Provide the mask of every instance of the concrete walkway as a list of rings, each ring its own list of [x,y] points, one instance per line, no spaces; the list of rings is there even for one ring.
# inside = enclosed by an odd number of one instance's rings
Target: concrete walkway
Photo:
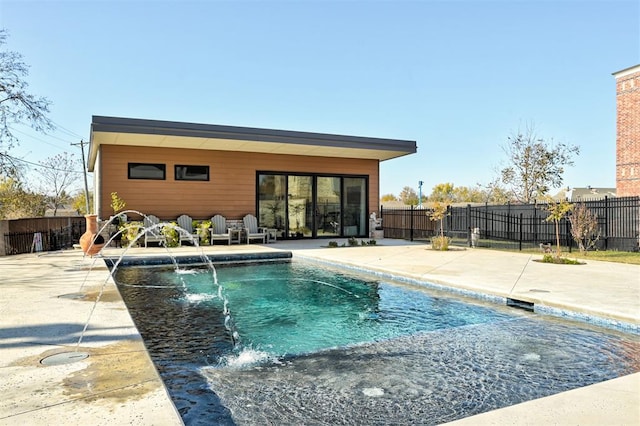
[[[141,339],[102,261],[86,258],[78,251],[0,257],[0,425],[94,424],[178,425],[182,423],[145,349]],[[542,264],[533,261],[537,256],[480,249],[434,252],[424,245],[395,240],[381,240],[376,247],[325,248],[327,241],[284,241],[269,245],[205,247],[205,252],[216,253],[291,250],[296,258],[341,265],[435,283],[472,292],[524,300],[550,311],[592,316],[611,324],[624,324],[636,330],[640,327],[640,266],[588,261],[586,265],[574,266]],[[640,425],[640,372],[617,379],[464,419],[453,423],[474,425],[603,424]],[[70,357],[84,353],[90,356],[77,362],[45,366],[39,362],[49,355],[63,352]],[[166,249],[130,249],[129,255],[166,255]],[[174,254],[200,253],[196,248],[171,249]],[[106,249],[105,254],[119,255],[122,249]],[[89,325],[79,346],[78,341],[87,320]],[[93,303],[101,291],[100,303]]]

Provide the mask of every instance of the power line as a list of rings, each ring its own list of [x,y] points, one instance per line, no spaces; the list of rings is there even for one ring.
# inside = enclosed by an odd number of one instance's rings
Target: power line
[[[64,148],[60,146],[34,136],[12,127],[11,130],[22,134],[38,141],[57,148],[65,150],[64,149]],[[50,135],[46,135],[67,143],[71,143],[72,142]]]
[[[63,133],[65,133],[75,138],[79,138],[82,139],[82,136],[81,136],[74,132],[64,127],[56,122],[52,120],[50,120],[56,127],[63,130]]]
[[[75,170],[57,169],[59,168],[50,167],[42,164],[36,163],[35,163],[5,154],[2,155],[12,160],[28,164],[33,166],[51,170],[56,171],[64,172],[77,173],[83,173],[83,172]]]

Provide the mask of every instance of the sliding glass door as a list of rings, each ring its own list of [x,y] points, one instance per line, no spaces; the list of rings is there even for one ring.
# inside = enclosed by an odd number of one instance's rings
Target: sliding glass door
[[[366,177],[314,175],[305,175],[282,173],[257,173],[257,192],[259,225],[270,228],[281,238],[300,238],[366,236],[367,232],[368,181]]]
[[[364,178],[344,178],[344,195],[343,200],[344,218],[344,222],[343,232],[344,236],[362,236],[366,234],[368,225],[367,218],[366,182]]]
[[[341,178],[337,177],[328,177],[318,176],[316,186],[317,190],[316,195],[316,234],[318,237],[329,236],[339,236],[341,228],[341,211]]]

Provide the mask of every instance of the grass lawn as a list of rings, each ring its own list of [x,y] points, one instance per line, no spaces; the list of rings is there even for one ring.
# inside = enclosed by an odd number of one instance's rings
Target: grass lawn
[[[562,256],[571,259],[577,259],[583,261],[593,260],[613,262],[640,265],[640,252],[610,251],[591,251],[584,253],[580,253],[578,249],[574,247],[570,253],[566,247],[561,247],[562,252]],[[509,242],[499,242],[491,240],[481,240],[479,244],[479,248],[484,249],[489,249],[505,251],[517,251],[522,253],[537,254],[542,258],[543,254],[538,247],[534,247],[524,248],[520,251],[517,243]],[[467,246],[467,241],[464,239],[454,239],[453,244],[460,246]],[[555,254],[555,245],[551,248]]]
[[[609,251],[591,251],[584,253],[580,253],[578,249],[574,249],[570,252],[564,248],[562,251],[562,256],[572,259],[577,259],[586,261],[591,260],[605,261],[630,264],[640,265],[640,252]],[[523,249],[521,253],[539,254],[541,258],[543,254],[542,254],[539,249]],[[555,253],[555,247],[554,249],[552,253]]]

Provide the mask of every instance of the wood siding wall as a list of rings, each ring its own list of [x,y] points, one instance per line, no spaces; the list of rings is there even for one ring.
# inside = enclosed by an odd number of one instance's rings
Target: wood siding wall
[[[127,202],[126,209],[137,210],[146,214],[153,214],[164,220],[173,220],[182,214],[188,214],[195,219],[207,219],[219,213],[230,219],[242,218],[247,213],[256,214],[256,171],[361,175],[369,177],[369,212],[378,211],[379,177],[379,161],[373,160],[284,155],[221,151],[136,147],[130,146],[101,145],[99,169],[102,174],[98,180],[100,198],[99,217],[106,218],[112,215],[110,194],[115,191]],[[130,163],[155,163],[166,164],[166,180],[148,180],[128,179],[128,165]],[[188,181],[175,181],[173,166],[177,165],[208,165],[210,169],[210,180],[206,182]]]

